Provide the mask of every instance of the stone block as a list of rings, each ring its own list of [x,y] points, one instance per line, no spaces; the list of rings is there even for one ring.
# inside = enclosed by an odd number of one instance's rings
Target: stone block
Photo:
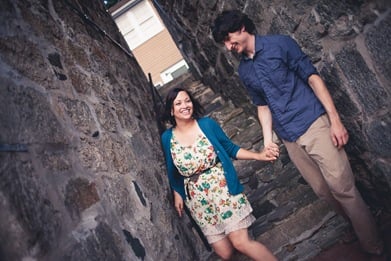
[[[290,245],[294,245],[311,237],[316,231],[320,229],[324,223],[336,214],[332,211],[331,211],[327,204],[319,200],[312,204],[300,209],[295,213],[284,220],[277,223],[274,227],[256,238],[258,240],[268,246],[276,255],[281,257]]]
[[[373,64],[375,67],[386,80],[387,82],[383,85],[388,87],[388,98],[391,90],[391,56],[390,52],[391,46],[391,39],[387,36],[391,34],[391,16],[389,15],[381,20],[373,27],[368,31],[365,37],[365,42],[371,54],[373,60]]]
[[[68,183],[66,187],[65,194],[65,204],[72,215],[76,217],[80,215],[82,211],[88,208],[100,200],[98,193],[96,189],[96,185],[84,178],[78,178],[74,179],[71,179]]]
[[[388,102],[388,96],[383,87],[379,83],[374,73],[368,67],[365,61],[358,51],[348,46],[336,55],[336,60],[340,67],[349,84],[349,88],[351,88],[357,98],[357,103],[362,107],[361,110],[365,111],[369,115],[387,106]]]
[[[391,127],[391,114],[389,113],[384,115],[379,115],[375,117],[365,125],[365,132],[367,136],[368,140],[368,146],[371,151],[377,155],[382,158],[387,158],[391,157],[391,137],[390,133]]]

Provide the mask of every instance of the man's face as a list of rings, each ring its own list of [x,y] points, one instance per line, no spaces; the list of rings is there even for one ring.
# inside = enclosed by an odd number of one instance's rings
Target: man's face
[[[224,44],[227,49],[228,50],[232,52],[240,54],[245,53],[248,51],[246,50],[247,44],[247,35],[244,29],[244,28],[232,33],[229,33],[227,37],[224,41]]]

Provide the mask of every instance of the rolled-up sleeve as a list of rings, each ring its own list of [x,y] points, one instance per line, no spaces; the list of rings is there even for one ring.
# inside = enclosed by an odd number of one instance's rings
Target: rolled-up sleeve
[[[283,42],[286,46],[283,48],[288,51],[287,52],[287,60],[289,68],[297,73],[297,74],[303,81],[307,82],[309,77],[313,74],[318,74],[317,70],[312,63],[310,59],[302,50],[298,44],[295,40],[288,36],[283,36],[287,39]]]

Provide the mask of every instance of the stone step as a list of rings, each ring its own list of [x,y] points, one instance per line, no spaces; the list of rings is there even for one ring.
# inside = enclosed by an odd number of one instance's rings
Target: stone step
[[[325,231],[325,226],[329,221],[335,224],[331,227],[328,228],[334,231],[338,227],[342,231],[347,225],[341,217],[334,221],[330,220],[336,215],[324,201],[316,200],[311,204],[298,210],[283,221],[279,223],[274,223],[274,226],[261,235],[256,238],[261,242],[264,242],[277,256],[277,257],[286,259],[288,255],[292,257],[297,256],[301,257],[306,256],[309,258],[319,253],[321,249],[325,247],[325,244],[329,244],[329,240],[325,242],[318,241],[319,245],[316,244],[317,238],[324,233],[317,234],[321,229]],[[314,249],[306,253],[304,253],[307,249],[297,248],[295,246],[310,239],[311,239]],[[335,239],[329,238],[331,240]]]

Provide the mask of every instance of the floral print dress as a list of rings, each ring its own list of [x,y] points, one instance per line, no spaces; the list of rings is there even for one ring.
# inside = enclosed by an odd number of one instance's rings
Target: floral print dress
[[[255,219],[251,213],[252,209],[246,196],[242,193],[235,195],[229,193],[222,165],[219,161],[213,147],[204,134],[198,136],[195,143],[191,146],[183,146],[176,140],[174,132],[171,141],[171,152],[174,163],[180,174],[186,177],[184,182],[185,186],[186,196],[185,204],[189,209],[193,218],[197,223],[207,238],[209,243],[213,243],[223,238],[227,234],[238,229],[249,227]]]

